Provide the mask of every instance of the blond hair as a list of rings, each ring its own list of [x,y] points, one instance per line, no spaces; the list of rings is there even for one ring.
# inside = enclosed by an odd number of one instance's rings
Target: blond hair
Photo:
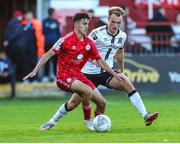
[[[116,6],[112,6],[114,7],[110,7],[108,13],[110,17],[113,13],[114,14],[118,16],[123,15],[125,11],[124,12],[123,8]]]

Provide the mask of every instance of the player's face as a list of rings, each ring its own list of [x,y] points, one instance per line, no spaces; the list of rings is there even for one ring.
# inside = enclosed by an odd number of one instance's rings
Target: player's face
[[[122,17],[123,19],[122,15],[118,16],[114,14],[113,13],[110,17],[109,15],[108,22],[108,33],[109,31],[112,35],[116,35],[120,26],[120,25],[122,21]]]
[[[86,19],[81,19],[78,23],[77,27],[79,32],[84,35],[86,35],[88,31],[89,25],[88,27],[89,23],[89,20],[85,18]]]

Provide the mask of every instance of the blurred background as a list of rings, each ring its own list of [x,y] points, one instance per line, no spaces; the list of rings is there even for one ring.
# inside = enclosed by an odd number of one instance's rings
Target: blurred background
[[[39,59],[44,53],[50,49],[52,45],[56,42],[58,38],[73,30],[72,17],[75,13],[81,11],[88,12],[91,17],[89,32],[95,28],[107,24],[108,9],[112,6],[121,6],[125,11],[124,18],[120,28],[128,34],[128,38],[126,42],[125,49],[126,56],[125,61],[125,73],[134,84],[139,91],[146,93],[180,93],[180,0],[12,0],[1,0],[0,9],[0,97],[10,97],[13,99],[16,97],[23,97],[56,96],[65,95],[55,86],[56,57],[55,57],[43,67],[36,77],[27,81],[22,81],[22,78],[33,69]],[[108,91],[103,87],[98,87],[103,91]],[[115,67],[117,67],[116,62],[114,62]]]

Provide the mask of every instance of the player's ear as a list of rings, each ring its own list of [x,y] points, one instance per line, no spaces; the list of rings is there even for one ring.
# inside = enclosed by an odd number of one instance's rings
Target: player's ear
[[[79,21],[75,21],[74,24],[75,28],[76,27],[79,25]]]

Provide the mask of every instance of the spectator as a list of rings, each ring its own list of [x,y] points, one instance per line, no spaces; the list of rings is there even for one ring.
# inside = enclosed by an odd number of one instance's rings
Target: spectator
[[[29,59],[28,65],[30,69],[33,69],[37,62],[38,58],[40,58],[44,53],[44,36],[42,30],[42,26],[40,22],[36,19],[35,20],[33,13],[31,11],[27,11],[25,15],[25,18],[22,23],[25,34],[25,36],[27,40],[28,46],[27,44],[28,54],[28,61]],[[37,77],[36,77],[32,79],[30,80],[32,81],[37,80]],[[40,78],[41,80],[41,77]]]
[[[150,37],[146,36],[146,32],[145,28],[137,28],[137,26],[136,21],[133,20],[130,15],[130,8],[129,8],[125,6],[121,7],[125,10],[124,19],[121,24],[121,29],[127,33],[128,35],[128,45],[129,51],[135,54],[138,54],[143,52],[145,53],[151,51],[152,47],[150,43],[151,40]]]
[[[45,52],[49,51],[50,49],[53,45],[59,38],[61,36],[60,29],[60,25],[59,23],[54,17],[55,10],[53,8],[49,8],[48,11],[48,17],[43,20],[43,31],[45,38]],[[53,61],[48,61],[50,62],[46,63],[45,68],[45,76],[47,76],[43,78],[43,81],[55,80],[56,67],[57,63],[57,56],[55,56],[54,58],[53,56]]]
[[[149,20],[150,24],[146,26],[146,30],[151,36],[151,38],[153,43],[152,50],[153,48],[153,53],[167,52],[171,51],[170,46],[170,38],[172,37],[173,33],[172,27],[168,24],[169,20],[167,19],[165,9],[161,8],[157,8],[154,13],[153,17],[150,21]],[[151,22],[156,22],[157,24],[151,24]],[[160,24],[159,22],[165,23],[161,25],[158,25]]]
[[[95,16],[94,11],[95,10],[91,9],[87,11],[88,14],[90,18],[89,29],[88,31],[90,32],[91,31],[95,28],[105,25],[106,25],[106,23],[100,19],[101,18]]]
[[[124,20],[121,25],[121,29],[127,33],[130,33],[130,31],[135,29],[136,27],[136,22],[132,19],[130,15],[130,11],[128,7],[123,6],[121,7],[125,10],[124,19]]]
[[[10,60],[5,53],[3,49],[0,49],[0,84],[6,83],[9,82],[11,86],[11,99],[15,99],[16,95],[16,91],[15,89],[16,85],[15,74],[14,68]]]
[[[171,42],[172,44],[171,45],[173,49],[173,50],[176,54],[180,54],[180,13],[178,13],[176,17],[176,23],[172,25],[172,28],[175,35],[171,38]]]
[[[5,30],[4,35],[4,40],[3,45],[6,49],[7,54],[9,57],[13,62],[15,66],[17,77],[17,79],[21,81],[23,76],[27,73],[29,72],[27,64],[27,59],[28,57],[26,49],[27,49],[27,41],[25,37],[25,34],[22,27],[21,22],[23,18],[23,14],[21,11],[17,10],[13,12],[13,18],[10,19]]]

